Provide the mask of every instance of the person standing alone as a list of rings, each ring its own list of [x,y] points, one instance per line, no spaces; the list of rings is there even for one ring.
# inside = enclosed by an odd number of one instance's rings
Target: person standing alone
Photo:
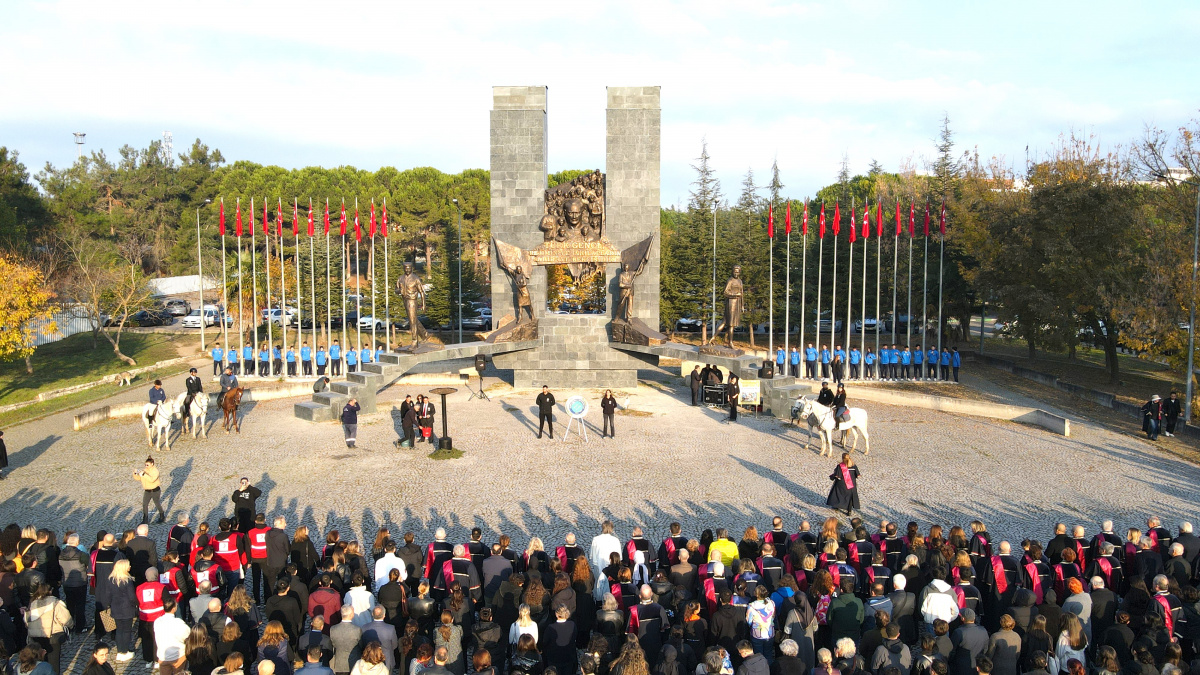
[[[615,398],[610,390],[606,390],[600,402],[602,413],[603,424],[602,429],[602,438],[606,435],[615,438],[615,423],[614,416],[617,403]]]
[[[554,395],[549,391],[548,385],[543,385],[542,391],[537,397],[535,402],[539,410],[539,425],[538,438],[540,439],[546,425],[549,424],[549,438],[553,440],[553,410],[556,403]]]
[[[360,406],[355,398],[351,398],[344,407],[341,414],[341,418],[344,430],[345,442],[348,448],[354,448],[356,443],[357,421],[357,416],[360,409]]]
[[[161,485],[158,471],[153,456],[146,457],[143,470],[133,472],[133,477],[141,481],[143,489],[143,518],[141,522],[145,524],[149,522],[149,505],[153,500],[159,515],[157,523],[164,523],[165,515],[161,502]]]

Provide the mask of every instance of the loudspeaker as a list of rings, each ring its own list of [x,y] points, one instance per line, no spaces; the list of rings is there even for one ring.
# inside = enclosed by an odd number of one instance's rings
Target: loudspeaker
[[[758,372],[759,379],[773,379],[774,375],[774,362],[768,360],[763,362],[762,366]]]
[[[475,360],[475,368],[481,376],[487,366],[487,360],[486,356],[482,355],[476,355]]]

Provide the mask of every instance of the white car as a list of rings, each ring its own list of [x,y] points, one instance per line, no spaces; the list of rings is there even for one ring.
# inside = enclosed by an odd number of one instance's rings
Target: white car
[[[293,325],[296,320],[296,311],[289,307],[282,311],[278,308],[262,309],[262,319],[270,322],[275,325]]]
[[[358,327],[361,329],[370,329],[373,327],[377,330],[383,330],[385,327],[385,322],[382,320],[372,316],[363,316],[358,319]]]
[[[215,326],[219,323],[221,314],[220,310],[215,307],[210,306],[203,309],[203,323],[205,327]],[[201,324],[201,309],[193,309],[189,314],[182,319],[181,325],[186,328],[200,328]],[[226,315],[224,319],[227,327],[233,324],[233,317]]]

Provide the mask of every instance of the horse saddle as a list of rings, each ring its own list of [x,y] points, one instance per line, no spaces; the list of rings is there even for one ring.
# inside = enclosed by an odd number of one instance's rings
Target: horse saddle
[[[851,418],[848,407],[844,407],[839,409],[835,418],[837,421],[840,427],[842,423],[846,423],[850,422]]]

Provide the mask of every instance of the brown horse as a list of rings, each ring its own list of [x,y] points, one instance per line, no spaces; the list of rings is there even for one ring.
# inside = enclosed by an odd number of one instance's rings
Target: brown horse
[[[223,412],[223,427],[227,435],[232,427],[239,434],[240,432],[240,422],[238,416],[238,407],[244,392],[244,387],[237,387],[226,392],[221,401],[221,408]]]

